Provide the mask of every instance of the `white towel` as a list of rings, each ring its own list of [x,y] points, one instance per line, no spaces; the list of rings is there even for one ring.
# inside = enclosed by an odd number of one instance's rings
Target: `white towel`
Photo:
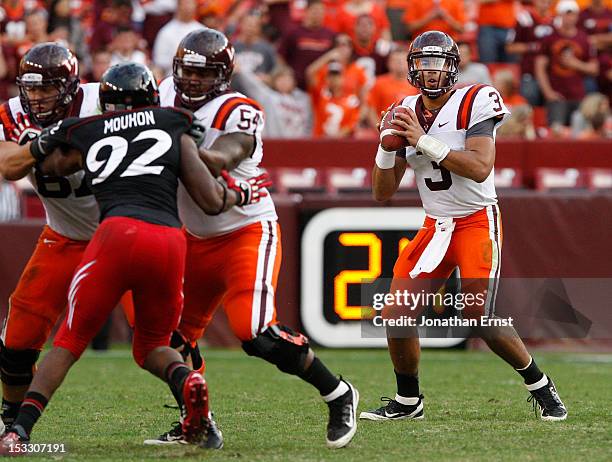
[[[430,273],[437,268],[444,257],[451,241],[452,234],[455,228],[455,224],[452,218],[437,218],[435,225],[436,230],[432,239],[424,250],[412,271],[410,273],[410,277],[414,279],[422,273]]]

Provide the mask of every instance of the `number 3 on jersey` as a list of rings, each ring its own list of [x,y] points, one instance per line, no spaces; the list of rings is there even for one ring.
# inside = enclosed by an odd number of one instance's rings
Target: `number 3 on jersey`
[[[86,157],[87,169],[97,176],[92,181],[92,185],[101,183],[108,179],[111,174],[119,167],[128,152],[129,142],[125,138],[118,136],[112,136],[102,139],[93,144],[87,153]],[[142,132],[132,140],[132,143],[143,140],[152,139],[156,141],[152,146],[128,165],[120,176],[124,177],[145,175],[149,174],[154,175],[159,175],[163,170],[164,166],[151,166],[150,164],[168,152],[172,145],[172,138],[167,132],[157,129],[150,129]],[[109,157],[104,160],[98,160],[97,156],[104,147],[110,147],[112,150]]]

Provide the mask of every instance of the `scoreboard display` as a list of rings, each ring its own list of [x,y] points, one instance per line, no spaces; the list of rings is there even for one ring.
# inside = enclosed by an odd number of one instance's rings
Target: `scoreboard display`
[[[355,207],[325,209],[312,217],[306,224],[301,237],[301,319],[307,334],[316,342],[327,347],[367,347],[386,346],[384,331],[377,339],[362,335],[362,313],[372,310],[367,304],[363,294],[386,291],[393,274],[393,268],[398,255],[416,234],[422,225],[425,216],[423,210],[417,207]],[[422,339],[423,346],[454,346],[464,339]]]

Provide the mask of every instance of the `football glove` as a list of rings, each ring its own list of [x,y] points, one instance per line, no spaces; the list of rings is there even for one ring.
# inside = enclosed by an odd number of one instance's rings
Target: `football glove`
[[[10,140],[15,142],[20,145],[25,145],[27,142],[32,141],[37,137],[38,137],[42,130],[31,123],[27,114],[19,113],[16,118],[16,125],[11,134],[10,135]]]
[[[221,175],[225,181],[229,190],[232,190],[238,193],[239,198],[237,206],[242,206],[259,202],[261,199],[269,194],[261,189],[272,186],[272,182],[269,178],[269,174],[265,172],[256,177],[252,177],[246,180],[240,180],[232,177],[227,170],[222,170]]]
[[[187,134],[193,138],[196,144],[199,148],[204,141],[205,137],[205,132],[206,130],[204,125],[198,120],[194,120],[190,128],[188,129]]]
[[[30,154],[39,162],[41,162],[57,148],[62,144],[56,135],[57,132],[61,123],[61,121],[49,127],[44,128],[36,138],[30,143]]]

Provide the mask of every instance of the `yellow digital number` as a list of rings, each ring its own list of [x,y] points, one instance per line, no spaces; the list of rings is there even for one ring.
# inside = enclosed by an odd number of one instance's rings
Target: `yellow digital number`
[[[373,233],[341,233],[338,239],[341,245],[349,247],[368,247],[368,270],[345,270],[339,273],[334,279],[334,310],[341,319],[352,320],[357,320],[362,318],[362,310],[370,308],[368,307],[347,305],[348,291],[348,284],[361,284],[365,280],[374,280],[381,275],[382,255],[382,244],[380,239]]]

